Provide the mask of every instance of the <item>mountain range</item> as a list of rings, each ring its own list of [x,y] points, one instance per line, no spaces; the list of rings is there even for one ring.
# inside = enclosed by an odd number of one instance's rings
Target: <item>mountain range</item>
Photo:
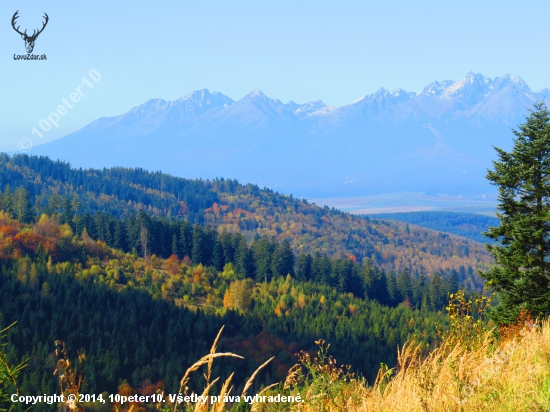
[[[193,92],[175,101],[152,99],[117,117],[101,118],[62,138],[33,148],[31,153],[70,161],[72,166],[96,168],[118,166],[141,167],[190,178],[229,177],[305,197],[353,196],[404,191],[418,191],[464,195],[478,195],[493,190],[483,177],[495,156],[493,146],[510,149],[513,136],[510,129],[520,124],[532,105],[550,95],[548,88],[534,93],[520,77],[508,75],[491,79],[475,73],[469,73],[459,81],[434,81],[417,93],[398,89],[393,92],[381,89],[340,108],[328,106],[321,101],[298,104],[291,101],[285,104],[256,90],[236,102],[222,93],[203,90]]]

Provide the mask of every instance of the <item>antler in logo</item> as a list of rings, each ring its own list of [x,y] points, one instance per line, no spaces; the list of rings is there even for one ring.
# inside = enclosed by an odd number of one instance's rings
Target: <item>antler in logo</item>
[[[15,28],[16,20],[19,17],[17,12],[13,15],[12,22],[12,26],[17,33],[19,33],[25,42],[25,46],[28,54],[33,52],[35,42],[39,34],[43,31],[47,24],[49,19],[48,15],[44,12],[45,23],[44,21],[43,26],[39,31],[34,30],[32,35],[30,36],[27,35],[27,30],[24,32],[19,31],[19,27]]]

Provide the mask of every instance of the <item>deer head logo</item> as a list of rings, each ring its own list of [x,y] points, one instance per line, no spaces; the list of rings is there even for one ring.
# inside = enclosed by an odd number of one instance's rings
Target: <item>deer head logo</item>
[[[39,34],[43,31],[47,24],[49,19],[48,14],[44,13],[45,22],[43,22],[43,26],[39,31],[34,30],[31,36],[27,35],[27,30],[24,32],[19,31],[19,26],[15,28],[16,20],[19,17],[17,12],[13,15],[12,22],[12,26],[17,33],[21,35],[21,36],[25,42],[25,46],[28,53],[32,53],[34,48],[35,42]]]

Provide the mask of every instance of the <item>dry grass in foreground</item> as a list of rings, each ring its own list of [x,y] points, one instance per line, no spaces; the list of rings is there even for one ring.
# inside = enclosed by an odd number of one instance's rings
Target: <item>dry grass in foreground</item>
[[[376,384],[371,389],[359,384],[352,392],[360,393],[361,402],[341,410],[372,411],[506,411],[514,412],[525,411],[550,411],[550,323],[547,319],[540,328],[534,326],[523,328],[520,335],[498,343],[493,340],[491,332],[487,332],[485,338],[479,347],[469,350],[458,343],[453,347],[449,347],[444,344],[430,353],[426,358],[422,356],[418,346],[409,344],[399,351],[399,364],[395,376],[389,377],[389,371],[380,371]],[[328,407],[327,410],[340,410]]]
[[[364,381],[350,379],[348,383],[342,384],[342,377],[334,381],[334,390],[326,383],[323,388],[322,379],[329,380],[327,374],[307,381],[305,386],[298,386],[293,390],[300,391],[306,403],[291,406],[286,410],[297,411],[431,411],[508,411],[512,412],[527,411],[550,411],[550,319],[539,325],[528,322],[521,328],[513,327],[505,331],[505,339],[497,339],[491,331],[485,332],[473,347],[455,339],[448,339],[439,347],[425,355],[418,344],[408,343],[398,352],[398,366],[393,370],[382,365],[375,384],[369,388]]]
[[[475,339],[470,334],[466,342],[448,334],[441,345],[427,354],[419,344],[409,343],[398,351],[398,366],[392,370],[382,365],[375,383],[370,387],[363,379],[358,379],[343,366],[337,367],[335,359],[327,355],[329,345],[325,347],[324,341],[318,341],[319,351],[314,358],[303,352],[299,354],[299,363],[291,369],[285,382],[274,388],[264,390],[262,395],[299,395],[305,402],[287,403],[260,403],[231,405],[222,402],[211,405],[188,405],[186,410],[205,411],[316,411],[434,411],[511,411],[550,411],[550,319],[538,325],[533,322],[521,320],[520,324],[506,330],[498,339],[492,331],[486,330]],[[232,354],[215,354],[215,343],[212,351],[188,370],[182,382],[183,389],[189,373],[208,363],[210,371],[212,361],[216,356],[237,356]],[[221,395],[230,393],[230,377],[222,387]],[[249,388],[256,373],[250,379],[244,392]],[[208,394],[212,381],[205,389],[204,394]],[[210,372],[206,380],[210,383]]]

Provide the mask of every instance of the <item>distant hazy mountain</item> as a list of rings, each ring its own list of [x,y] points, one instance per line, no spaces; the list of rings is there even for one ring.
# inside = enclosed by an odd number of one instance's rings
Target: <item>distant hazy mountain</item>
[[[137,166],[191,178],[231,177],[301,196],[352,196],[386,192],[407,191],[442,192],[452,194],[477,194],[492,190],[483,177],[495,156],[492,145],[508,149],[512,139],[510,128],[518,125],[533,103],[550,95],[548,88],[534,93],[521,78],[509,75],[491,80],[479,74],[470,73],[457,82],[449,80],[430,83],[419,94],[398,89],[392,93],[383,88],[352,103],[339,108],[327,106],[321,101],[299,104],[291,102],[285,104],[256,90],[236,102],[221,93],[199,90],[170,103],[156,98],[117,117],[101,118],[78,131],[53,142],[33,148],[32,154],[43,154],[69,161],[76,167]]]

